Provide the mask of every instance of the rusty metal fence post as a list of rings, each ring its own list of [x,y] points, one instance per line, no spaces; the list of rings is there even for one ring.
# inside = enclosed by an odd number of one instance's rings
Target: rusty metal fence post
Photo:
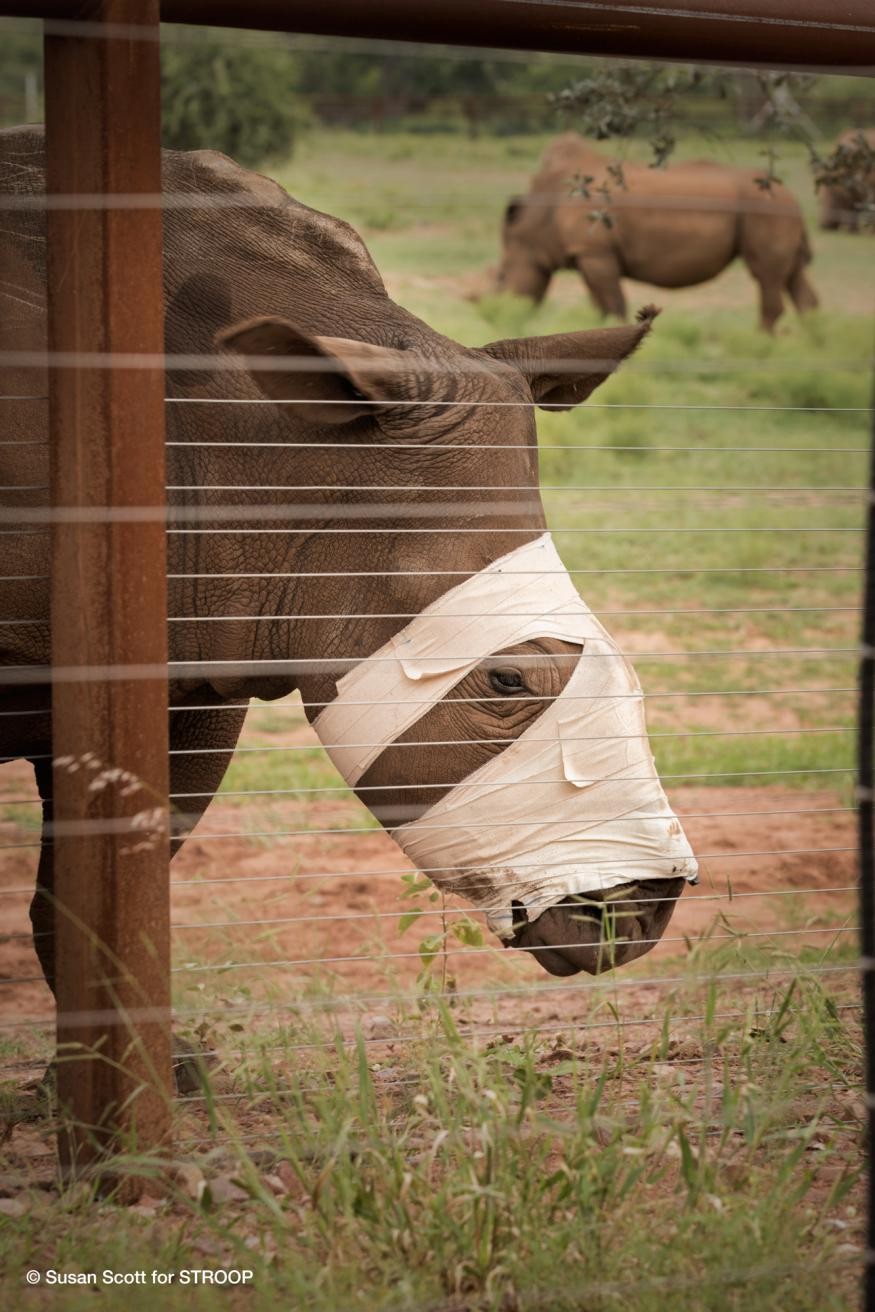
[[[49,350],[51,469],[54,522],[52,562],[55,904],[59,1056],[58,1089],[65,1122],[60,1147],[63,1168],[71,1174],[120,1146],[144,1151],[166,1140],[170,1122],[168,760],[162,244],[160,149],[159,0],[98,0],[76,15],[88,22],[73,35],[45,35],[47,160],[48,222]],[[151,199],[140,208],[134,198],[142,193]]]

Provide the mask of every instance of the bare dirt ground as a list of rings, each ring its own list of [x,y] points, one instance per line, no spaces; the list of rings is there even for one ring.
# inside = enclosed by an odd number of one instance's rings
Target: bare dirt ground
[[[790,964],[802,946],[827,949],[848,939],[855,920],[855,819],[835,793],[780,789],[686,788],[671,795],[701,862],[701,883],[685,892],[661,945],[596,995],[589,980],[553,981],[528,956],[492,948],[452,954],[447,965],[458,986],[455,1016],[460,1029],[494,1050],[512,1050],[526,1030],[536,1038],[538,1070],[548,1089],[543,1107],[556,1122],[574,1119],[579,1078],[568,1067],[613,1071],[609,1100],[615,1113],[636,1124],[644,1069],[656,1088],[689,1101],[703,1134],[721,1134],[723,1084],[740,1085],[746,1076],[736,1058],[711,1070],[698,1026],[705,986],[675,1012],[669,1039],[663,1031],[666,1013],[666,977],[702,936],[729,945],[737,935],[749,946],[785,944]],[[396,1008],[391,998],[410,988],[419,968],[417,941],[440,926],[439,918],[420,921],[399,937],[397,920],[409,907],[398,872],[408,866],[382,831],[330,834],[318,830],[359,826],[363,817],[348,802],[266,807],[219,800],[172,865],[177,995],[182,1015],[206,1001],[203,1040],[237,1041],[235,1009],[242,1004],[242,1020],[264,1033],[287,1019],[335,1021],[349,1037],[351,1017],[360,1018],[376,1095],[384,1108],[404,1108],[416,1082],[415,1046],[428,1040],[413,1008]],[[243,1080],[218,1085],[220,1105],[233,1122],[233,1140],[212,1124],[200,1096],[177,1103],[176,1148],[181,1157],[205,1161],[216,1188],[238,1177],[240,1147],[304,1207],[303,1187],[284,1162],[276,1128],[285,1113],[282,1091],[324,1079],[316,1046],[293,1041],[287,1051],[272,1042],[256,1064],[255,1094]],[[37,847],[0,847],[0,903],[5,909],[0,967],[6,1018],[51,1017],[51,1003],[28,936],[27,904],[36,866]],[[855,1163],[863,1106],[853,1087],[819,1078],[799,1082],[786,1115],[798,1126],[818,1118],[805,1163],[813,1181],[806,1200],[819,1205]],[[32,1198],[35,1188],[51,1199],[57,1182],[53,1122],[29,1111],[28,1084],[40,1076],[50,1038],[2,1071],[22,1093],[21,1110],[6,1121],[1,1194]],[[782,984],[729,974],[721,984],[717,1013],[744,1017],[751,1004],[773,1006]],[[26,797],[32,788],[27,767],[15,764],[3,774],[0,800]],[[9,819],[0,822],[0,843],[34,842],[35,830]],[[862,1203],[855,1186],[837,1223],[854,1237]],[[231,1208],[244,1231],[253,1225],[250,1200],[238,1192]],[[844,1019],[853,1022],[853,973],[836,995]],[[241,837],[239,831],[299,829],[295,837]],[[724,1149],[744,1161],[745,1136],[735,1130]],[[178,1202],[164,1214],[164,1226],[178,1225],[187,1208]],[[201,967],[221,962],[253,963],[218,975]],[[277,1093],[264,1089],[266,1056]],[[676,1181],[671,1172],[660,1187],[669,1195]],[[158,1204],[146,1197],[144,1216],[151,1217]],[[211,1261],[224,1251],[207,1238]],[[320,998],[331,997],[330,1010],[319,1012]]]
[[[420,940],[441,930],[440,906],[419,902],[427,914],[401,936],[398,918],[414,904],[404,897],[400,873],[411,869],[390,838],[380,830],[358,830],[366,815],[346,802],[320,801],[307,804],[235,805],[219,799],[172,865],[176,985],[215,984],[210,962],[223,965],[222,987],[286,999],[329,987],[345,997],[380,996],[413,983],[421,965],[417,949]],[[683,956],[690,942],[708,934],[714,944],[742,934],[752,946],[781,944],[793,952],[803,945],[824,950],[851,940],[855,906],[855,818],[834,793],[776,789],[684,788],[673,790],[672,803],[682,818],[701,865],[700,885],[685,891],[661,944],[631,972],[645,978],[661,958]],[[0,960],[5,1015],[49,1018],[52,1005],[29,939],[28,902],[37,864],[36,830],[20,823],[20,808],[0,825],[0,904],[4,910]],[[469,950],[453,942],[448,967],[462,992],[492,985],[522,985],[536,1020],[541,999],[553,1006],[556,984],[526,955],[489,948]],[[0,799],[27,797],[32,790],[29,767],[19,762],[3,771]]]
[[[622,281],[629,306],[643,305],[655,300],[665,311],[693,309],[699,311],[716,307],[737,310],[750,309],[752,327],[758,310],[758,291],[746,268],[740,262],[736,262],[708,283],[678,289],[658,287],[628,279]],[[388,272],[384,276],[391,295],[402,300],[408,289],[443,288],[464,299],[472,300],[495,293],[496,260],[483,269],[460,275],[414,275]],[[576,274],[563,273],[554,277],[548,296],[565,305],[587,300],[587,294]],[[851,282],[841,293],[841,310],[866,314],[870,303],[870,291],[864,284]],[[816,264],[810,275],[828,307],[835,299],[832,287],[825,287]],[[788,300],[787,320],[782,322],[779,332],[791,331],[789,325],[795,314]]]

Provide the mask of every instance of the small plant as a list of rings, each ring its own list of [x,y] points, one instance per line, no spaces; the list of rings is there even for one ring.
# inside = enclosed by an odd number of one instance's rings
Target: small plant
[[[440,916],[441,931],[423,936],[418,945],[421,967],[417,979],[417,986],[425,994],[436,993],[448,999],[450,1005],[454,1005],[457,986],[455,977],[449,971],[449,945],[454,940],[465,947],[482,948],[485,942],[480,926],[464,911],[452,912],[453,920],[449,918],[445,897],[426,876],[413,873],[401,876],[404,887],[402,896],[417,903],[399,918],[399,935],[403,934],[423,916],[436,914]],[[433,906],[436,910],[429,913],[423,901]],[[440,962],[439,971],[435,970],[435,962]]]

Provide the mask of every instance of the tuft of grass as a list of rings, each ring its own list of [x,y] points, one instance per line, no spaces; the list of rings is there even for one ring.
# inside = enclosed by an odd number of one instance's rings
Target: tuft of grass
[[[86,1181],[66,1187],[24,1184],[15,1132],[2,1148],[21,1211],[4,1219],[0,1251],[11,1290],[30,1268],[88,1271],[245,1267],[255,1274],[242,1306],[304,1305],[329,1312],[360,1306],[383,1311],[412,1307],[500,1312],[510,1307],[602,1312],[623,1307],[734,1310],[742,1303],[767,1312],[840,1312],[852,1297],[858,1262],[858,1143],[863,1114],[853,1090],[860,1069],[860,1046],[844,1005],[847,995],[826,986],[816,972],[764,951],[762,982],[719,994],[720,971],[737,971],[745,947],[717,950],[701,944],[669,990],[645,1003],[637,1026],[624,1026],[604,988],[580,990],[562,1028],[511,1036],[496,1028],[475,1038],[450,1010],[436,1003],[412,1013],[400,999],[392,1031],[376,1042],[352,1020],[340,1026],[301,1013],[267,1032],[253,1016],[221,1014],[207,1039],[221,1054],[225,1094],[178,1105],[176,1158],[169,1169],[128,1149],[113,1163],[119,1179],[145,1177],[155,1194],[133,1209],[97,1197]],[[227,1290],[184,1288],[178,1280],[161,1291],[162,1304],[210,1309],[229,1298]],[[52,1291],[52,1306],[81,1307],[81,1291],[63,1287]],[[152,1288],[126,1288],[126,1306],[154,1307]],[[100,1285],[86,1295],[113,1305],[118,1292]],[[797,1279],[815,1268],[818,1282]]]

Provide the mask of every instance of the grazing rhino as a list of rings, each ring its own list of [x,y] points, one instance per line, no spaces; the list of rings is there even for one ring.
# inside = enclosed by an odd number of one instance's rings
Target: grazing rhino
[[[627,309],[621,283],[624,276],[665,288],[693,286],[714,278],[739,256],[743,259],[760,288],[761,326],[770,333],[783,311],[785,291],[800,312],[815,308],[819,300],[805,273],[811,254],[799,205],[791,193],[777,182],[767,191],[757,184],[757,171],[721,166],[702,160],[659,169],[624,163],[621,182],[609,172],[610,161],[579,135],[569,132],[550,144],[527,195],[510,199],[502,227],[503,255],[497,278],[497,289],[542,301],[554,272],[567,267],[577,269],[600,312],[626,318]],[[589,196],[579,194],[583,180]]]
[[[847,131],[838,138],[831,156],[829,172],[837,176],[837,180],[824,182],[819,188],[819,225],[824,230],[844,230],[856,234],[865,225],[875,233],[875,128],[865,129],[856,128]]]
[[[170,655],[170,694],[172,844],[176,849],[197,822],[225,774],[251,697],[279,698],[296,689],[348,782],[435,880],[483,908],[505,943],[531,951],[555,975],[596,970],[636,958],[658,940],[695,862],[654,772],[633,672],[580,600],[548,539],[538,488],[535,405],[566,409],[584,400],[645,337],[655,310],[633,325],[462,348],[392,302],[362,241],[347,224],[293,201],[278,185],[213,152],[164,153],[166,342],[168,369]],[[20,511],[20,535],[7,536],[0,665],[47,669],[40,687],[0,678],[0,753],[33,761],[45,822],[32,920],[44,976],[54,982],[49,589],[49,538],[34,529],[27,512],[47,505],[45,370],[16,371],[9,351],[45,351],[44,216],[40,205],[9,209],[1,237],[3,394],[35,398],[6,402],[1,475],[6,505]],[[2,191],[37,197],[44,190],[43,133],[28,127],[0,132]],[[466,807],[482,795],[491,797],[486,825]]]

